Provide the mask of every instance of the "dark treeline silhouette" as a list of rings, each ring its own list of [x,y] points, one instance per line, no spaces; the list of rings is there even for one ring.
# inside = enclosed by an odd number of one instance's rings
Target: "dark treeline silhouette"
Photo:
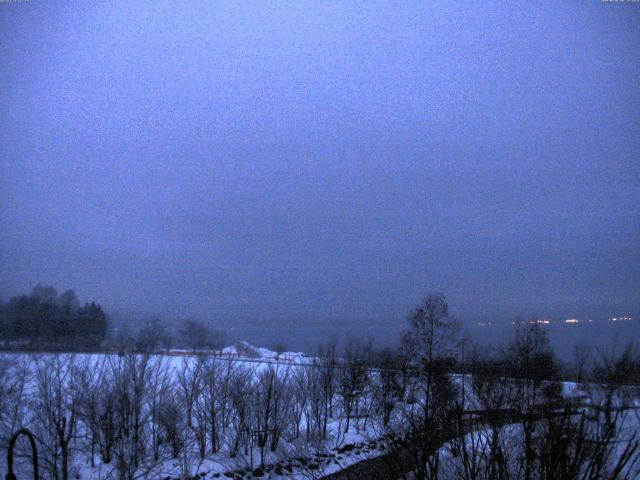
[[[106,338],[108,327],[108,318],[100,305],[94,302],[89,302],[82,305],[73,290],[67,290],[60,295],[54,287],[37,285],[31,294],[17,296],[0,305],[0,337],[10,346],[19,347],[38,348],[98,348]]]
[[[176,348],[193,351],[218,349],[223,346],[224,334],[197,320],[187,319],[172,328],[157,319],[146,321],[140,325],[132,327],[127,323],[114,328],[101,305],[93,301],[82,304],[73,290],[67,290],[59,294],[55,288],[38,284],[29,295],[21,295],[10,298],[7,302],[0,301],[0,346],[6,349],[26,349],[80,351],[125,351],[147,353]]]

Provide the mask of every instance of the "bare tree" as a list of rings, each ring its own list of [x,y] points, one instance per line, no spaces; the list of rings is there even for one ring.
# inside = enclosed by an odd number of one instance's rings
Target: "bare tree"
[[[193,435],[199,450],[200,456],[202,459],[206,454],[207,424],[207,414],[202,395],[204,388],[204,362],[200,358],[195,361],[190,358],[186,357],[182,359],[181,367],[177,373],[178,383],[180,388],[181,402],[185,409],[186,424]]]
[[[294,438],[296,439],[300,437],[300,428],[303,416],[308,408],[310,390],[308,382],[313,381],[309,375],[311,368],[298,368],[293,371],[290,386],[292,395],[291,410],[294,427]]]
[[[319,360],[314,359],[310,367],[305,369],[300,372],[302,379],[305,383],[305,388],[307,400],[307,406],[302,410],[305,419],[306,433],[305,437],[308,442],[314,439],[322,439],[326,438],[326,426],[328,422],[330,403],[328,399],[329,391],[332,391],[332,387],[327,386],[329,375],[328,371],[323,368]]]
[[[203,323],[195,320],[184,320],[180,328],[179,333],[182,343],[185,347],[193,350],[194,351],[201,349],[213,349],[220,348],[222,345],[223,337],[221,332],[213,330]]]
[[[70,445],[76,431],[76,423],[78,414],[80,397],[75,358],[71,355],[43,355],[34,357],[36,387],[37,391],[35,398],[36,425],[44,454],[42,458],[45,462],[45,466],[55,479],[69,480]]]
[[[253,372],[242,369],[236,369],[231,377],[229,385],[229,395],[233,409],[231,421],[234,434],[229,447],[230,454],[232,458],[236,456],[241,446],[245,447],[245,454],[248,453],[248,444],[251,427],[250,422],[251,408],[250,401],[255,385]]]
[[[105,369],[103,361],[87,362],[79,366],[78,370],[78,381],[80,394],[78,404],[78,417],[84,427],[81,431],[84,443],[89,445],[89,454],[91,467],[95,466],[96,449],[100,442],[100,408],[101,398],[103,394],[101,387],[103,386]]]
[[[238,365],[230,358],[223,360],[207,357],[204,372],[204,388],[203,392],[205,405],[208,413],[210,444],[211,452],[216,453],[220,448],[222,442],[221,437],[225,436],[231,427],[233,412],[233,405],[231,393],[233,383],[238,371]]]
[[[422,303],[417,306],[408,318],[408,327],[403,336],[403,345],[408,358],[412,359],[418,366],[424,370],[428,369],[429,365],[433,362],[443,358],[449,358],[454,356],[457,337],[460,326],[457,321],[450,316],[448,305],[444,296],[438,292],[426,296]]]
[[[17,357],[3,354],[0,358],[0,445],[5,446],[13,432],[17,429],[18,425],[26,424],[26,413],[24,408],[21,408],[25,402],[27,384],[28,384],[30,368],[30,359],[24,356]]]
[[[205,418],[204,421],[207,426],[211,453],[216,453],[220,447],[220,436],[221,424],[223,423],[224,412],[227,408],[228,398],[224,375],[224,367],[221,367],[219,361],[210,357],[204,357],[200,360],[203,362],[202,385],[202,399]]]
[[[516,327],[514,338],[504,351],[504,361],[509,375],[515,379],[516,391],[512,398],[512,407],[524,415],[521,423],[523,432],[524,479],[529,480],[533,478],[536,455],[534,440],[537,425],[536,410],[541,404],[559,399],[559,384],[552,382],[556,378],[559,368],[548,338],[547,331],[538,325],[537,321],[532,321],[524,326],[520,325]]]
[[[113,441],[112,451],[115,455],[117,463],[116,467],[121,480],[133,480],[145,457],[145,446],[143,442],[143,428],[149,413],[145,406],[151,363],[149,355],[128,354],[117,357],[109,357],[108,367],[110,371],[107,377],[109,384],[109,392],[105,398],[108,402],[105,406],[103,414],[106,436],[105,440]]]
[[[186,440],[185,435],[186,427],[185,414],[178,399],[178,395],[173,392],[167,392],[167,394],[158,406],[157,421],[163,433],[163,440],[170,446],[172,458],[177,459],[185,447]]]
[[[321,416],[321,438],[326,438],[327,434],[328,420],[334,416],[334,401],[337,379],[337,350],[335,342],[331,342],[324,347],[319,347],[319,363],[321,367],[322,403],[320,410]]]
[[[343,363],[340,367],[339,374],[339,392],[342,399],[342,406],[345,417],[345,432],[349,431],[351,421],[353,414],[358,414],[361,399],[368,384],[369,378],[368,372],[369,366],[370,345],[364,345],[354,341],[349,341],[345,347]]]
[[[172,338],[168,333],[166,325],[159,320],[155,319],[145,323],[140,330],[135,341],[136,350],[140,352],[154,352],[161,348],[167,349],[171,347],[172,343]]]
[[[573,373],[575,374],[577,382],[583,382],[589,371],[591,366],[592,356],[592,347],[582,342],[580,342],[574,346],[573,353]]]
[[[399,355],[389,349],[383,349],[375,354],[373,361],[373,365],[378,369],[374,383],[373,397],[376,403],[377,410],[382,416],[383,427],[386,427],[389,423],[393,411],[397,402],[402,396],[402,390],[400,376],[401,359]]]
[[[408,316],[408,327],[403,337],[404,357],[415,373],[414,377],[410,382],[410,394],[412,402],[402,410],[402,430],[390,429],[389,433],[391,454],[388,458],[397,464],[395,469],[405,472],[410,472],[415,479],[434,479],[438,477],[440,457],[438,451],[442,433],[450,429],[454,410],[456,393],[448,373],[455,363],[454,359],[457,336],[459,325],[449,314],[448,304],[442,294],[431,294]]]
[[[506,460],[506,455],[503,443],[504,417],[514,403],[514,397],[518,395],[515,382],[508,375],[508,369],[500,353],[490,349],[484,352],[477,350],[472,355],[471,367],[474,391],[479,402],[478,406],[486,412],[486,419],[488,430],[485,435],[479,435],[477,441],[471,444],[471,451],[465,447],[464,438],[466,432],[460,425],[459,432],[459,440],[466,473],[477,471],[478,466],[475,462],[482,461],[484,468],[484,476],[490,478],[508,478]],[[484,450],[483,439],[488,443],[488,449]],[[479,459],[478,449],[482,451]]]
[[[282,434],[287,427],[290,420],[290,405],[289,374],[290,370],[288,366],[282,368],[277,365],[270,365],[259,373],[253,393],[253,413],[252,432],[256,435],[258,446],[262,450],[267,446],[274,452]]]

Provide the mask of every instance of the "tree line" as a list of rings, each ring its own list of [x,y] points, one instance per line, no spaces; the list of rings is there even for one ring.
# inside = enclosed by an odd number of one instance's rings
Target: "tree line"
[[[224,337],[221,332],[211,328],[204,322],[192,319],[184,319],[173,330],[160,320],[148,320],[133,329],[126,323],[121,326],[114,326],[101,305],[93,301],[82,304],[73,290],[67,290],[60,293],[53,287],[38,284],[30,294],[12,297],[6,302],[0,301],[0,340],[4,349],[26,349],[84,351],[116,350],[123,351],[149,352],[177,347],[194,351],[222,348]]]
[[[60,347],[87,348],[98,348],[106,338],[109,324],[107,316],[100,305],[92,301],[82,305],[73,290],[67,290],[60,294],[53,287],[37,285],[29,295],[15,296],[5,303],[0,302],[0,338],[4,339],[7,346],[19,346],[31,348]]]

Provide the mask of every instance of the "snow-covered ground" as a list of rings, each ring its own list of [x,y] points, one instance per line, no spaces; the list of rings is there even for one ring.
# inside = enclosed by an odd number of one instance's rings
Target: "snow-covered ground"
[[[55,378],[44,378],[43,374],[65,374],[62,384],[82,400],[73,407],[79,411],[75,430],[71,444],[70,479],[107,480],[119,478],[116,455],[106,464],[97,448],[91,466],[89,431],[81,419],[87,416],[85,401],[86,388],[98,385],[102,378],[132,366],[148,368],[145,378],[149,389],[141,405],[148,441],[146,456],[155,444],[160,453],[158,460],[142,462],[134,478],[159,478],[166,480],[186,477],[243,479],[248,478],[318,478],[356,463],[385,453],[385,434],[389,428],[402,428],[402,410],[398,400],[388,426],[383,425],[378,402],[380,393],[380,371],[370,371],[346,432],[345,398],[340,393],[339,372],[335,372],[331,401],[331,414],[327,414],[326,437],[322,438],[312,433],[313,409],[323,407],[310,399],[313,395],[322,396],[322,373],[328,368],[320,360],[297,352],[277,352],[240,342],[216,352],[198,352],[174,350],[150,356],[148,364],[139,363],[140,356],[123,357],[116,354],[38,354],[0,353],[0,440],[4,449],[11,432],[22,426],[32,429],[43,444],[55,445],[56,439],[51,437],[42,388],[55,386]],[[189,390],[189,383],[197,371],[205,378],[208,374],[218,375],[213,381],[217,390],[211,398],[226,430],[220,434],[220,446],[214,453],[207,437],[205,457],[198,454],[197,429],[189,427],[185,417],[175,421],[181,432],[183,444],[177,456],[170,454],[170,441],[158,420],[157,405],[175,404],[174,415],[183,416],[185,398],[196,390]],[[263,388],[270,374],[278,379],[272,386],[283,385],[285,389],[269,409],[287,408],[286,419],[273,417],[286,424],[274,449],[258,447],[255,436],[260,434],[258,427],[265,421],[260,412],[267,398],[276,392]],[[479,410],[486,408],[475,389],[472,375],[454,375],[450,377],[466,410]],[[593,386],[561,382],[561,392],[564,398],[604,402],[601,391]],[[197,401],[192,422],[205,422],[207,402],[204,382],[196,394],[204,397]],[[638,391],[624,391],[614,398],[614,406],[638,405]],[[58,371],[42,368],[50,360],[67,361],[72,368]],[[442,448],[443,464],[454,468],[456,460],[451,454],[451,449]],[[486,443],[486,430],[468,435],[468,442]],[[43,461],[60,461],[51,450],[40,453]],[[0,474],[6,471],[6,454],[0,451]],[[96,405],[100,405],[105,392],[96,389]],[[239,435],[244,421],[252,430]],[[247,419],[239,422],[238,415],[248,415]],[[233,444],[239,438],[240,446]]]

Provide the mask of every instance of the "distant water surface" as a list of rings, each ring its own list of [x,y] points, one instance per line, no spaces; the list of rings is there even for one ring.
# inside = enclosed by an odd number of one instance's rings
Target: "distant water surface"
[[[294,350],[314,353],[320,345],[332,341],[342,344],[349,339],[355,339],[363,341],[370,341],[377,346],[398,346],[404,324],[390,326],[374,325],[359,328],[351,327],[319,326],[291,327],[254,327],[246,326],[224,330],[228,342],[242,339],[259,346],[272,347],[279,345],[285,346],[288,350]],[[635,320],[630,322],[608,322],[604,321],[571,325],[565,324],[553,324],[540,327],[548,330],[551,343],[560,359],[571,360],[576,345],[581,344],[590,345],[595,353],[612,349],[622,350],[629,342],[635,342],[637,347],[640,339],[640,322]],[[501,346],[512,337],[515,327],[509,324],[481,327],[474,324],[464,328],[474,342],[484,345]]]

